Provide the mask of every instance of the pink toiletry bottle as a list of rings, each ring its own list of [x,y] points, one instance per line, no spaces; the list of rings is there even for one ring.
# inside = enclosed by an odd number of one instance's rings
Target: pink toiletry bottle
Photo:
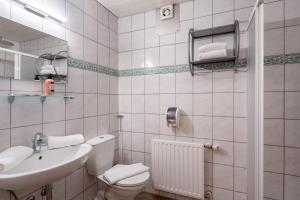
[[[45,96],[49,96],[53,94],[54,94],[54,89],[55,83],[53,79],[52,80],[52,75],[48,75],[50,76],[44,81],[44,94]]]

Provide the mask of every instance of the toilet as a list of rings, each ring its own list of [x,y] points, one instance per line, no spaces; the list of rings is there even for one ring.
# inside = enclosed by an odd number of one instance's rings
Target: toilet
[[[150,173],[146,172],[124,179],[112,185],[107,184],[103,177],[104,172],[112,167],[113,167],[114,154],[115,146],[115,136],[107,134],[95,137],[91,139],[86,142],[92,146],[92,149],[89,155],[89,158],[87,162],[87,169],[89,174],[92,175],[97,176],[98,179],[104,182],[107,186],[105,190],[104,195],[107,200],[134,200],[137,195],[142,191],[148,181],[150,177]]]

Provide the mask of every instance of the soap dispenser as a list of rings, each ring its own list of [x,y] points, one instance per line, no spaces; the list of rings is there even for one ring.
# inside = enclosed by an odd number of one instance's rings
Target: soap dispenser
[[[53,95],[55,91],[54,89],[55,83],[53,79],[53,77],[54,76],[50,75],[48,77],[44,82],[44,95],[47,96]]]

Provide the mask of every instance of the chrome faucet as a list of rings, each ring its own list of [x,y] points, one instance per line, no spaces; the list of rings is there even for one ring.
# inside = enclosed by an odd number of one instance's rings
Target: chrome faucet
[[[41,151],[42,146],[46,146],[47,144],[47,137],[43,135],[45,134],[39,132],[35,134],[33,141],[33,147],[34,153],[40,153]]]

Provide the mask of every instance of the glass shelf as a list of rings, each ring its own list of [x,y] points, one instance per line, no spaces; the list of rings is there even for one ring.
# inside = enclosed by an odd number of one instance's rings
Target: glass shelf
[[[40,98],[40,99],[42,103],[48,98],[61,98],[66,100],[70,99],[74,99],[76,97],[72,96],[58,95],[53,95],[47,96],[39,94],[35,94],[19,93],[8,93],[6,94],[0,94],[0,96],[5,97],[7,97],[9,103],[13,103],[16,97],[17,98],[24,98],[29,97]]]

